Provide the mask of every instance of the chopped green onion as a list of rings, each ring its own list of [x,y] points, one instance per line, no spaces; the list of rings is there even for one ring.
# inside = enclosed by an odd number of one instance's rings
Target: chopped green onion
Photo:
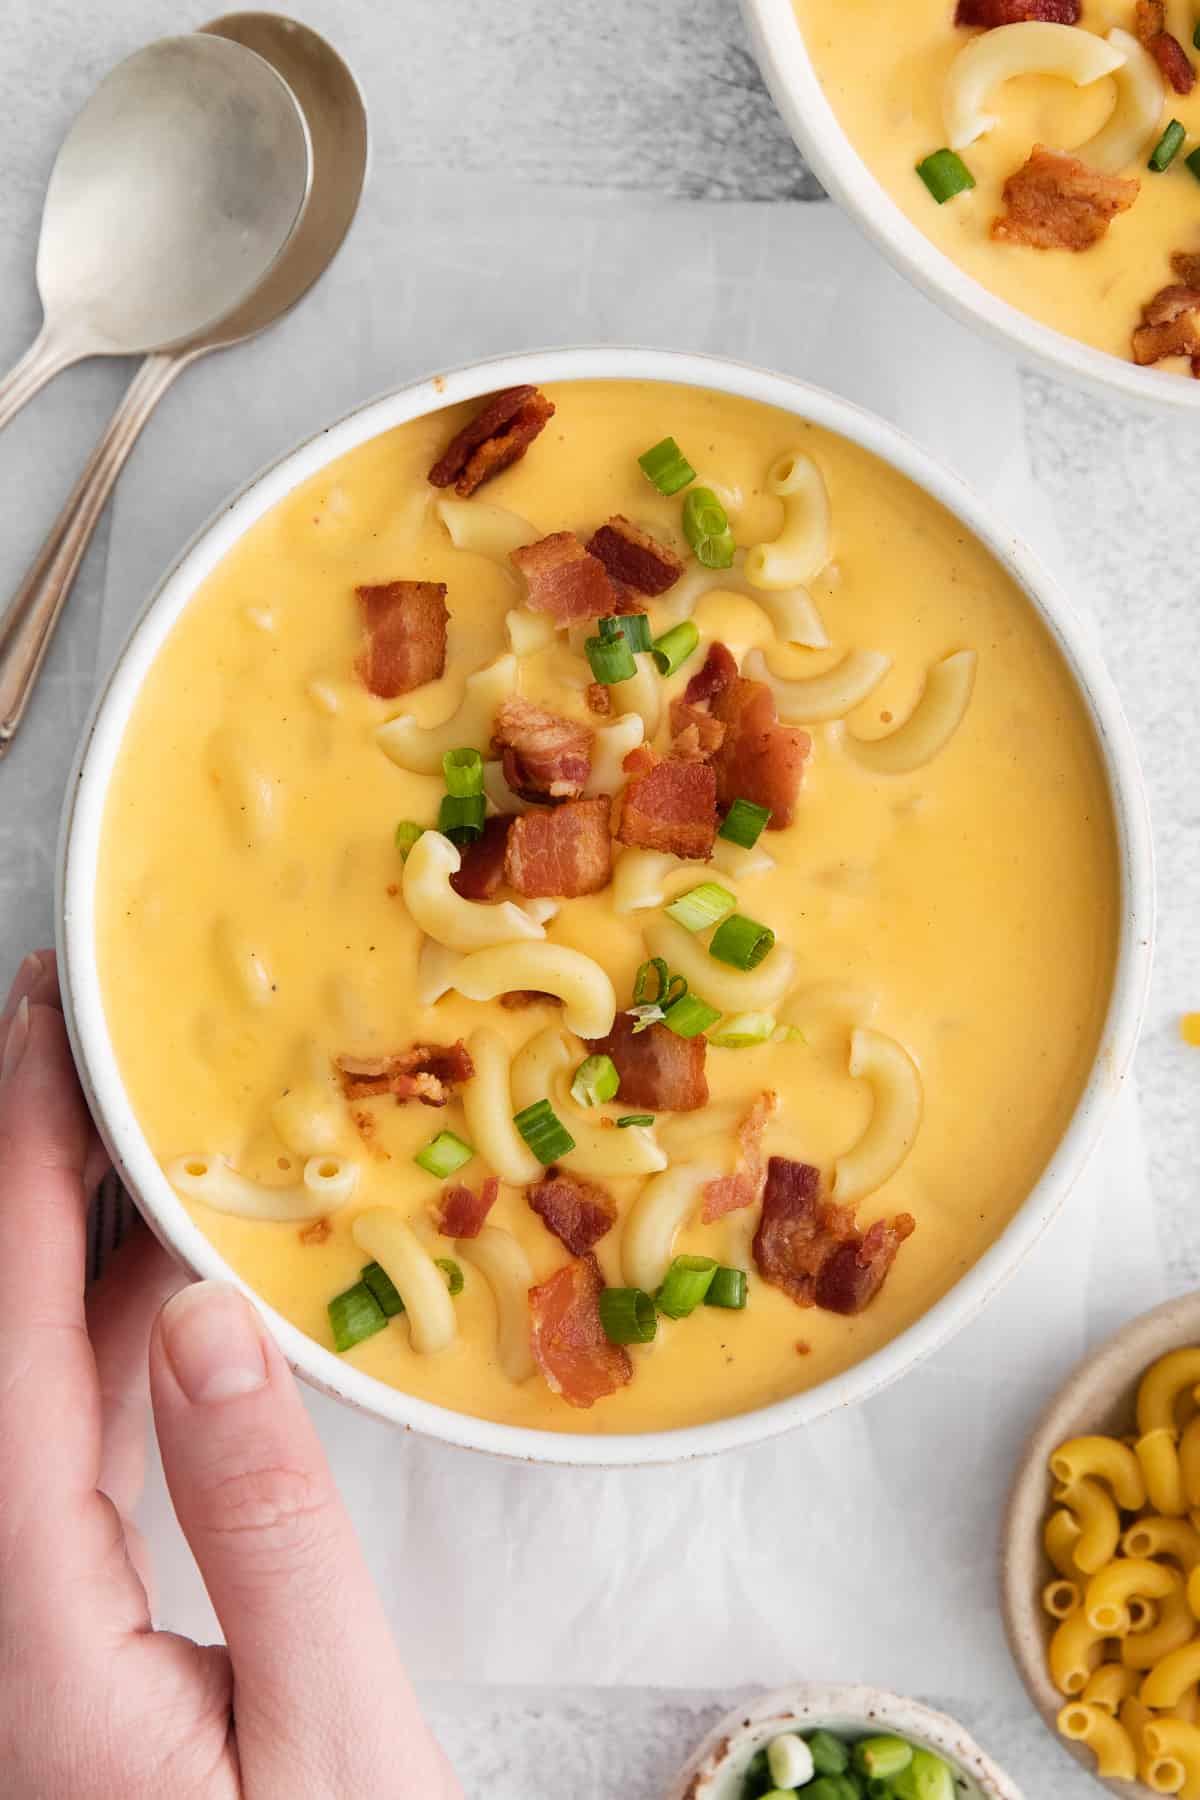
[[[448,794],[442,798],[439,810],[438,829],[459,847],[465,847],[481,835],[486,814],[486,798],[480,793],[463,796]]]
[[[621,1116],[616,1120],[617,1128],[626,1128],[638,1126],[653,1126],[656,1117],[650,1113],[640,1113]]]
[[[1195,48],[1200,49],[1200,22],[1198,22],[1194,30],[1192,41]]]
[[[897,1800],[897,1790],[888,1779],[868,1777],[865,1792],[868,1800]]]
[[[1198,148],[1190,152],[1185,159],[1186,165],[1197,179],[1200,180],[1200,146]]]
[[[769,809],[739,797],[735,799],[718,832],[719,837],[745,848],[753,848],[771,816]]]
[[[884,1735],[860,1740],[854,1746],[853,1759],[856,1766],[863,1774],[889,1780],[908,1768],[913,1760],[913,1745],[896,1735]]]
[[[710,941],[708,948],[711,956],[742,971],[748,971],[758,966],[774,946],[775,936],[773,930],[736,912],[722,922]]]
[[[637,1035],[654,1024],[662,1022],[665,1016],[663,1007],[659,1003],[655,1002],[636,1006],[627,1009],[628,1015],[635,1019],[633,1034]]]
[[[1148,167],[1155,172],[1162,172],[1166,170],[1177,155],[1185,140],[1186,132],[1184,125],[1177,119],[1172,119],[1163,132],[1148,160]]]
[[[898,1800],[956,1800],[956,1785],[949,1765],[931,1752],[914,1747],[911,1764],[891,1783]]]
[[[604,1287],[599,1296],[599,1310],[602,1327],[610,1341],[617,1344],[644,1343],[654,1340],[657,1329],[657,1319],[654,1303],[650,1295],[638,1288]]]
[[[706,1305],[733,1310],[743,1310],[747,1303],[747,1276],[743,1270],[725,1266],[718,1266],[704,1299]]]
[[[590,637],[586,640],[585,649],[594,679],[604,685],[612,685],[631,678],[637,673],[637,666],[632,652],[623,632],[619,631],[614,635],[608,637],[600,636]]]
[[[397,824],[395,832],[395,845],[403,860],[407,860],[408,855],[423,832],[425,828],[410,820],[404,820]]]
[[[464,1277],[460,1265],[451,1258],[437,1258],[434,1263],[446,1274],[448,1291],[451,1297],[456,1297],[464,1290]]]
[[[660,957],[648,960],[639,967],[635,977],[632,996],[635,1007],[653,999],[660,1002],[666,998],[670,985],[670,975],[666,960]],[[657,980],[657,989],[652,997],[650,991],[650,982],[652,974]]]
[[[789,1024],[780,1026],[773,1034],[772,1041],[776,1043],[798,1042],[806,1045],[808,1041],[804,1033],[799,1027]]]
[[[646,652],[651,649],[651,636],[649,618],[646,612],[611,616],[600,619],[598,627],[599,635],[606,640],[622,634],[631,651],[635,653]]]
[[[701,1034],[720,1018],[720,1010],[710,1006],[697,996],[689,993],[674,1001],[664,1012],[662,1022],[668,1029],[681,1038],[689,1039]]]
[[[780,1791],[794,1792],[811,1781],[814,1774],[811,1752],[801,1736],[794,1732],[785,1732],[775,1737],[767,1744],[767,1760],[770,1777]]]
[[[652,656],[661,675],[670,677],[694,653],[699,642],[699,631],[691,619],[682,621],[655,640],[652,646]]]
[[[656,1296],[659,1309],[667,1316],[674,1319],[686,1318],[704,1300],[718,1267],[714,1259],[700,1256],[681,1255],[673,1258],[663,1283]]]
[[[818,1729],[808,1736],[807,1741],[813,1757],[815,1771],[819,1776],[843,1774],[849,1768],[850,1756],[846,1744],[831,1733],[823,1729]]]
[[[346,1351],[385,1328],[387,1321],[383,1311],[371,1290],[362,1281],[337,1296],[328,1303],[327,1310],[336,1350],[340,1353]]]
[[[442,758],[443,772],[448,792],[451,796],[464,797],[482,794],[484,790],[482,757],[478,751],[472,748],[460,748],[447,751]]]
[[[819,1776],[802,1790],[806,1800],[860,1800],[861,1790],[855,1777],[847,1774],[836,1776]],[[764,1800],[785,1800],[784,1790],[776,1790],[774,1795],[764,1796]]]
[[[549,1100],[542,1099],[514,1114],[514,1123],[528,1147],[544,1166],[549,1166],[575,1148],[575,1142],[554,1112]]]
[[[735,543],[726,512],[715,494],[709,488],[695,488],[686,496],[683,508],[683,528],[685,536],[701,566],[715,569],[731,568],[735,552]]]
[[[593,1107],[611,1100],[617,1095],[619,1084],[618,1072],[611,1057],[601,1054],[588,1056],[577,1068],[570,1090],[571,1096],[581,1107]]]
[[[413,1161],[428,1172],[441,1179],[448,1177],[471,1160],[475,1153],[473,1147],[450,1131],[444,1129],[426,1147],[416,1154]]]
[[[698,932],[716,924],[736,906],[736,895],[715,882],[706,882],[680,896],[665,908],[666,913],[691,932]]]
[[[952,149],[944,148],[932,153],[916,166],[916,171],[939,206],[962,192],[975,188],[975,179],[962,159]]]
[[[671,496],[695,480],[695,471],[687,461],[673,437],[667,437],[637,458],[643,472],[663,496]]]
[[[380,1264],[373,1262],[361,1270],[361,1281],[371,1292],[387,1319],[397,1316],[406,1310],[403,1300],[390,1278]]]
[[[716,1047],[735,1049],[760,1045],[771,1040],[775,1034],[776,1024],[774,1016],[766,1013],[746,1013],[732,1016],[722,1022],[720,1031],[712,1034],[709,1041]]]

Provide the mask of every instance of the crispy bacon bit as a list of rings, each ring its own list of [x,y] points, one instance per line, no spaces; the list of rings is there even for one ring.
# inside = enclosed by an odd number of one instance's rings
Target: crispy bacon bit
[[[955,18],[955,25],[990,29],[1016,23],[1035,21],[1072,25],[1079,23],[1082,8],[1081,0],[958,0]]]
[[[459,1040],[451,1046],[416,1044],[406,1051],[389,1057],[364,1059],[341,1056],[335,1060],[346,1098],[351,1102],[391,1093],[399,1104],[414,1099],[432,1107],[442,1107],[449,1101],[453,1088],[474,1076],[474,1064],[463,1042]]]
[[[520,1010],[542,1003],[563,1006],[563,1001],[559,996],[535,990],[513,990],[500,996],[500,1005],[511,1010]]]
[[[1135,12],[1135,29],[1138,39],[1156,62],[1163,77],[1177,93],[1188,94],[1195,83],[1195,74],[1185,50],[1178,40],[1166,30],[1166,17],[1164,0],[1138,0]]]
[[[566,1263],[547,1280],[529,1290],[533,1354],[549,1387],[571,1405],[585,1408],[631,1381],[634,1368],[626,1349],[608,1341],[599,1315],[599,1296],[605,1284],[593,1255]]]
[[[619,1077],[619,1096],[623,1106],[654,1111],[693,1111],[706,1105],[709,1097],[705,1073],[706,1041],[703,1035],[684,1040],[658,1022],[639,1032],[634,1032],[635,1021],[626,1013],[618,1013],[611,1032],[603,1039],[589,1041],[589,1052],[611,1056]]]
[[[327,1241],[332,1234],[332,1226],[330,1221],[326,1216],[321,1216],[302,1227],[298,1234],[301,1243],[307,1246],[317,1246]]]
[[[756,1203],[762,1191],[767,1169],[761,1147],[762,1133],[778,1104],[777,1095],[768,1089],[760,1094],[738,1126],[741,1166],[732,1174],[716,1178],[705,1185],[702,1222],[709,1223],[730,1212]]]
[[[723,643],[716,641],[710,646],[705,662],[701,668],[688,682],[683,697],[684,702],[691,706],[700,706],[713,701],[738,679],[738,668],[735,658]]]
[[[503,881],[505,856],[509,828],[513,821],[513,815],[497,815],[486,820],[481,835],[462,851],[460,870],[450,877],[450,885],[463,898],[475,901],[491,900]]]
[[[1179,252],[1172,255],[1171,262],[1172,268],[1178,277],[1181,284],[1191,287],[1200,287],[1200,253]]]
[[[725,726],[702,707],[690,704],[683,698],[676,698],[670,705],[671,752],[673,756],[693,760],[706,760],[719,748],[725,737]]]
[[[1009,212],[993,221],[992,234],[995,239],[1041,248],[1063,248],[1078,252],[1085,250],[1105,236],[1112,218],[1132,205],[1139,191],[1140,182],[1100,172],[1072,155],[1037,145],[1026,163],[1006,181],[1002,195]]]
[[[510,559],[527,582],[527,604],[532,611],[551,614],[558,624],[610,614],[616,610],[617,597],[603,564],[585,548],[573,532],[562,531],[511,552]]]
[[[1170,284],[1159,291],[1143,308],[1143,324],[1133,331],[1133,357],[1138,364],[1149,365],[1172,355],[1200,356],[1200,290],[1183,284]]]
[[[856,1226],[852,1209],[821,1198],[819,1169],[781,1157],[772,1157],[768,1164],[761,1217],[753,1246],[756,1263],[764,1279],[786,1292],[800,1306],[816,1305],[842,1314],[862,1311],[881,1287],[902,1242],[915,1230],[915,1221],[906,1213],[890,1221],[877,1221],[863,1236]]]
[[[603,1187],[551,1166],[540,1181],[527,1190],[527,1200],[532,1209],[573,1256],[584,1256],[609,1230],[617,1218],[617,1209],[611,1197]]]
[[[507,389],[491,397],[476,416],[452,440],[427,476],[431,484],[442,489],[453,484],[459,496],[467,499],[478,487],[521,458],[554,414],[555,406],[535,387],[527,385]]]
[[[435,1207],[435,1216],[439,1233],[447,1237],[458,1239],[470,1239],[478,1235],[497,1197],[499,1189],[499,1179],[493,1176],[486,1178],[479,1193],[464,1185],[446,1186]]]
[[[681,758],[659,759],[643,745],[629,754],[623,766],[630,778],[623,794],[618,836],[622,843],[673,853],[683,858],[706,859],[711,856],[717,823],[716,810],[717,781],[712,769],[705,762]]]
[[[382,698],[395,698],[440,677],[444,673],[448,611],[445,604],[446,588],[444,583],[396,581],[382,585],[356,587],[367,640],[355,664],[357,673],[370,693]]]
[[[561,801],[580,797],[590,774],[594,734],[588,726],[570,721],[517,695],[503,701],[496,715],[492,744],[501,753],[504,778],[511,791],[530,801]]]
[[[811,738],[804,731],[779,724],[773,695],[767,684],[739,677],[715,696],[712,711],[725,727],[725,736],[711,762],[716,776],[718,805],[726,810],[738,796],[770,810],[768,829],[780,830],[790,824],[803,776],[804,763],[811,749]]]
[[[590,711],[600,717],[611,717],[613,710],[613,702],[610,687],[604,683],[594,682],[588,684],[586,692],[587,705]]]
[[[525,897],[573,897],[602,890],[611,878],[610,799],[605,796],[570,801],[551,811],[535,810],[515,818],[508,836],[504,875],[510,886]]]
[[[674,551],[621,515],[614,515],[607,524],[599,528],[588,542],[587,549],[601,561],[614,581],[645,595],[654,596],[661,595],[677,582],[683,573],[684,564]]]

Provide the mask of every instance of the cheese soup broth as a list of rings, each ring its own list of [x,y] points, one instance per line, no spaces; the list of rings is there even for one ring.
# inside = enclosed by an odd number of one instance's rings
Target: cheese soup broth
[[[570,1408],[537,1377],[515,1386],[498,1367],[491,1291],[469,1267],[453,1346],[431,1357],[414,1354],[403,1318],[349,1353],[360,1368],[417,1396],[499,1421],[565,1431],[622,1432],[684,1426],[773,1402],[834,1375],[910,1325],[971,1266],[1011,1218],[1057,1145],[1095,1055],[1113,969],[1119,893],[1112,814],[1098,748],[1067,669],[1017,588],[955,520],[898,474],[843,439],[738,398],[658,384],[579,382],[550,390],[558,413],[526,458],[483,491],[545,531],[591,528],[618,511],[666,535],[680,515],[639,473],[636,455],[670,431],[703,474],[743,499],[732,517],[741,545],[778,530],[779,503],[762,490],[771,460],[797,447],[816,456],[832,494],[835,563],[814,589],[833,649],[790,653],[805,673],[858,646],[886,650],[894,666],[848,724],[867,737],[910,710],[930,662],[965,647],[979,652],[974,698],[948,747],[913,775],[869,775],[818,725],[793,828],[762,837],[777,866],[734,885],[744,911],[771,924],[797,957],[797,990],[837,978],[879,995],[873,1024],[906,1044],[924,1076],[925,1116],[914,1148],[895,1176],[859,1208],[861,1221],[908,1211],[917,1222],[877,1300],[854,1319],[800,1307],[758,1277],[749,1251],[757,1207],[684,1229],[676,1246],[750,1268],[747,1310],[700,1309],[633,1352],[633,1382],[586,1412]],[[456,706],[466,674],[500,652],[519,584],[494,560],[451,548],[424,475],[469,408],[416,421],[364,445],[297,489],[248,533],[198,591],[164,646],[133,709],[106,806],[97,945],[109,1027],[130,1097],[155,1155],[224,1154],[255,1180],[295,1180],[299,1167],[269,1122],[273,1103],[337,1054],[383,1055],[422,1040],[449,1044],[486,1021],[515,1046],[561,1014],[471,1003],[452,992],[430,1009],[413,999],[419,936],[400,899],[395,822],[435,817],[442,780],[404,772],[380,753],[372,728],[406,709],[434,722]],[[356,1214],[381,1202],[423,1222],[442,1185],[411,1159],[442,1127],[465,1132],[459,1101],[444,1109],[370,1101],[375,1132],[364,1146],[347,1114],[338,1149],[362,1162],[358,1190],[323,1242],[304,1241],[301,1225],[254,1223],[189,1203],[196,1221],[231,1265],[280,1313],[328,1346],[327,1301],[356,1280],[365,1258],[350,1232]],[[659,1139],[672,1158],[723,1135],[764,1087],[780,1095],[766,1148],[829,1168],[870,1116],[869,1092],[847,1075],[847,1023],[815,1004],[802,1041],[708,1052],[709,1110],[659,1119]],[[446,581],[451,619],[445,679],[396,703],[373,699],[353,678],[361,632],[353,587],[400,577]],[[600,960],[627,1006],[648,913],[615,914],[609,892],[565,902],[547,934]],[[748,598],[710,593],[695,612],[703,643],[721,637],[740,656],[771,629]],[[503,1187],[489,1222],[514,1232],[543,1280],[566,1256],[517,1188]],[[525,693],[578,712],[583,696],[563,688],[563,642],[526,664]],[[228,778],[230,736],[258,774],[254,800]],[[609,1280],[620,1283],[620,1221],[596,1252]],[[624,1211],[639,1184],[609,1183]],[[420,1225],[435,1256],[453,1248]],[[240,978],[254,957],[253,999]]]

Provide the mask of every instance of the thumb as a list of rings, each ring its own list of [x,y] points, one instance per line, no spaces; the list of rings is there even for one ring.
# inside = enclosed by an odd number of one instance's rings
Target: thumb
[[[161,1310],[150,1345],[151,1389],[163,1463],[174,1506],[225,1633],[234,1673],[238,1750],[247,1791],[267,1797],[294,1794],[297,1768],[306,1770],[306,1794],[314,1800],[372,1791],[429,1800],[461,1793],[420,1718],[381,1605],[325,1458],[286,1363],[249,1302],[231,1285],[202,1281],[179,1292]]]

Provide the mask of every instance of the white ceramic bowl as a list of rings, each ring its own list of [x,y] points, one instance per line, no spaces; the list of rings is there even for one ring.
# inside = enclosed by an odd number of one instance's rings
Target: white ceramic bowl
[[[1200,384],[1151,367],[1143,368],[1067,337],[993,294],[956,265],[913,224],[872,173],[847,136],[821,86],[790,0],[742,0],[742,6],[762,74],[791,134],[823,186],[894,265],[929,296],[968,323],[1066,375],[1111,394],[1115,391],[1148,404],[1195,410],[1200,406]]]
[[[791,1731],[806,1733],[822,1728],[847,1738],[894,1733],[941,1756],[953,1768],[961,1800],[1023,1800],[1017,1787],[955,1721],[917,1701],[871,1687],[807,1683],[769,1692],[721,1718],[669,1788],[666,1800],[740,1800],[744,1774],[756,1751],[780,1733]]]
[[[746,1445],[781,1433],[879,1390],[966,1323],[1012,1271],[1053,1216],[1091,1149],[1118,1090],[1134,1047],[1149,970],[1153,904],[1152,856],[1144,792],[1132,739],[1116,693],[1091,641],[1046,573],[1006,527],[990,518],[963,484],[894,428],[819,388],[725,360],[667,352],[598,348],[537,352],[480,363],[423,381],[367,404],[292,451],[254,480],[204,527],[161,582],[122,652],[86,729],[65,809],[59,866],[58,939],[66,1016],[85,1091],[115,1165],[158,1237],[199,1276],[235,1279],[166,1180],[142,1133],[109,1043],[94,952],[96,872],[106,794],[127,719],[155,655],[196,588],[246,531],[298,484],[366,440],[418,416],[519,383],[559,383],[575,379],[639,379],[713,388],[779,407],[843,435],[897,468],[948,508],[987,546],[1029,597],[1079,684],[1106,762],[1118,832],[1122,894],[1118,962],[1101,1048],[1080,1103],[1047,1169],[999,1239],[945,1297],[905,1332],[859,1364],[806,1393],[749,1413],[682,1430],[634,1435],[575,1435],[512,1427],[455,1413],[382,1384],[320,1346],[266,1306],[263,1313],[292,1364],[312,1385],[376,1416],[459,1445],[541,1462],[611,1466],[670,1462]]]

